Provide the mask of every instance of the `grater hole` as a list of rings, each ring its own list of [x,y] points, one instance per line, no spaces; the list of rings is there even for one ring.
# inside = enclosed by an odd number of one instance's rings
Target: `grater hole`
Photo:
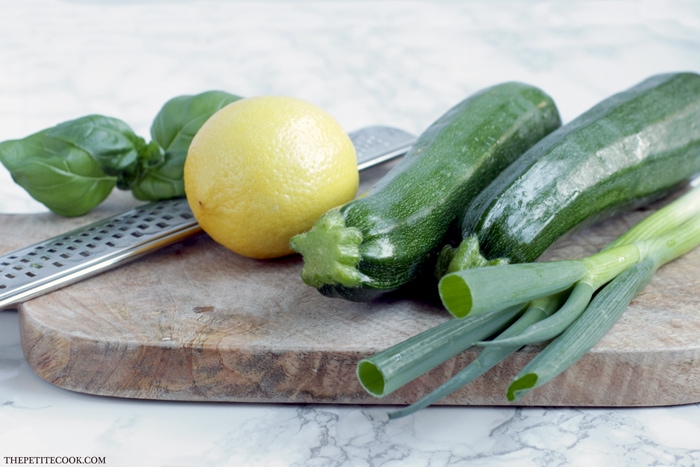
[[[71,255],[67,253],[63,253],[59,255],[62,258],[67,259],[71,257]]]
[[[12,275],[14,274],[9,273],[7,275],[6,273],[4,277],[5,277],[9,279],[13,279],[17,276]]]
[[[29,271],[25,273],[28,277],[32,278],[36,276],[36,274],[30,271]]]
[[[81,251],[79,254],[84,257],[87,257],[91,256],[91,253],[87,251]]]
[[[58,268],[60,268],[64,266],[64,264],[59,262],[60,261],[56,261],[52,263],[52,265]]]
[[[135,231],[131,233],[131,235],[137,238],[142,237],[143,235],[143,233],[138,231]]]
[[[156,226],[160,228],[165,228],[169,226],[169,224],[165,222],[160,222],[156,223]]]

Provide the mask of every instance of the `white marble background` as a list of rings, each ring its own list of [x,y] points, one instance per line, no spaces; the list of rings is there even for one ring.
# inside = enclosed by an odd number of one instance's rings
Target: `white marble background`
[[[20,137],[68,119],[96,112],[123,119],[145,138],[157,109],[170,97],[217,88],[241,95],[287,94],[313,101],[333,114],[348,131],[379,122],[419,133],[448,108],[477,89],[505,80],[519,80],[540,86],[554,97],[566,122],[603,98],[656,73],[680,70],[700,71],[700,3],[696,1],[571,1],[293,2],[26,0],[0,4],[0,141]],[[71,393],[45,383],[34,375],[21,354],[16,311],[0,311],[0,465],[8,464],[7,456],[105,456],[109,465],[150,466],[574,466],[700,466],[700,405],[637,409],[605,409],[433,407],[407,418],[387,423],[385,407],[212,404],[119,400]],[[0,212],[34,212],[44,210],[13,184],[8,173],[0,166]]]

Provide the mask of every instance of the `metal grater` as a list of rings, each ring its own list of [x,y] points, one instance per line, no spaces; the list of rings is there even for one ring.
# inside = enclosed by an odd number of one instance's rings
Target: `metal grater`
[[[13,307],[22,302],[125,263],[202,231],[184,198],[153,202],[71,231],[22,249],[0,256],[0,310]],[[414,136],[402,130],[383,126],[371,126],[349,134],[356,149],[360,171],[404,154],[416,140]]]

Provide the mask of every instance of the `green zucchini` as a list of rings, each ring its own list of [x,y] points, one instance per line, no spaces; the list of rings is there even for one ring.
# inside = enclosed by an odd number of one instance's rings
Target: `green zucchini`
[[[523,83],[507,82],[485,89],[467,98],[449,110],[420,135],[414,147],[367,194],[323,215],[309,231],[292,238],[290,246],[304,257],[302,280],[325,295],[356,301],[366,301],[403,287],[419,278],[428,270],[432,273],[439,250],[450,235],[459,237],[458,212],[500,172],[539,140],[561,125],[560,116],[552,99],[538,88]]]
[[[445,247],[438,265],[447,265],[448,272],[484,265],[484,261],[533,262],[558,239],[574,230],[621,211],[641,206],[661,197],[683,184],[700,171],[700,76],[693,73],[669,73],[651,77],[625,91],[615,94],[545,137],[505,170],[466,207],[462,223],[462,242],[457,249]]]

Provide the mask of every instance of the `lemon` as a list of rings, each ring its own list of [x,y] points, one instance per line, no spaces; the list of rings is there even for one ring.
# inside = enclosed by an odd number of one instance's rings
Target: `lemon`
[[[225,106],[210,117],[195,135],[190,145],[184,167],[185,193],[192,212],[203,230],[217,242],[240,255],[260,259],[280,257],[293,253],[288,243],[292,236],[309,230],[323,213],[352,199],[357,194],[359,179],[355,149],[350,138],[335,119],[319,107],[300,99],[282,96],[261,96],[242,99]]]

